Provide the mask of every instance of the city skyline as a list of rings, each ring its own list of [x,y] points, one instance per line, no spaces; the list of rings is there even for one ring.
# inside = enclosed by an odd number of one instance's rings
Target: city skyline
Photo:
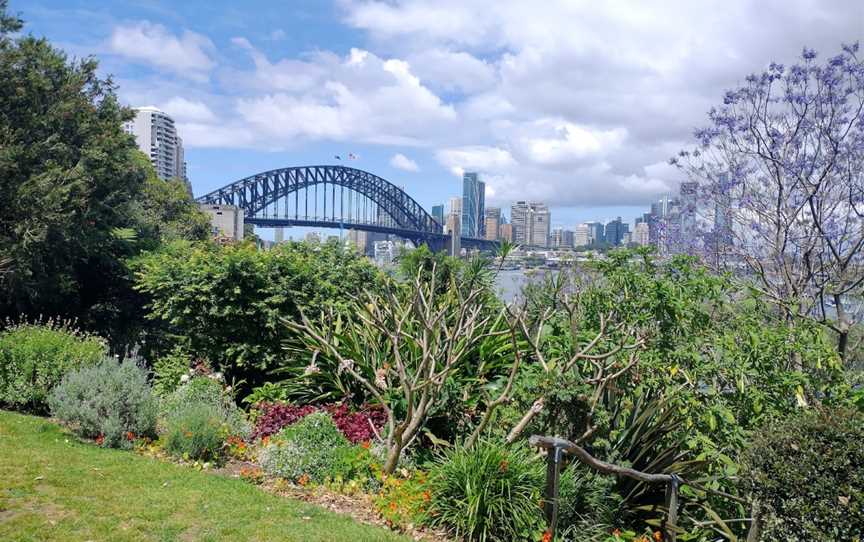
[[[553,228],[622,217],[630,222],[663,195],[676,195],[681,180],[665,161],[691,140],[692,129],[706,123],[706,111],[747,73],[764,68],[770,60],[787,61],[797,56],[805,45],[828,57],[859,35],[860,6],[853,1],[832,3],[830,9],[799,2],[735,2],[698,7],[682,2],[667,6],[669,18],[635,5],[583,6],[566,2],[551,2],[538,12],[544,33],[521,27],[525,9],[517,2],[505,2],[493,11],[484,2],[299,2],[286,9],[269,2],[253,2],[241,11],[226,3],[177,5],[159,0],[135,4],[107,1],[95,9],[82,0],[10,0],[11,11],[27,11],[27,32],[48,37],[74,56],[97,55],[103,74],[114,74],[121,100],[129,106],[155,105],[176,119],[179,135],[183,138],[193,191],[198,195],[258,172],[285,166],[348,161],[404,187],[427,210],[459,193],[463,171],[479,171],[487,182],[486,205],[508,209],[515,200],[545,201],[550,206]],[[597,36],[620,35],[615,54]],[[639,115],[633,115],[632,95],[642,96]],[[631,32],[632,20],[639,20],[640,33]],[[811,26],[815,17],[829,23]]]

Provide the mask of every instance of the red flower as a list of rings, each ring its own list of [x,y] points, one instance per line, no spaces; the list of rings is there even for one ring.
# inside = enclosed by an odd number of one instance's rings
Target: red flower
[[[132,431],[126,433],[126,437],[128,441],[134,441],[135,439],[135,435]]]
[[[552,540],[552,535],[551,531],[547,530],[548,531],[545,531],[542,537],[541,542],[551,542]]]
[[[97,437],[96,436],[95,442],[97,445],[102,446],[104,441],[104,435],[100,433]]]

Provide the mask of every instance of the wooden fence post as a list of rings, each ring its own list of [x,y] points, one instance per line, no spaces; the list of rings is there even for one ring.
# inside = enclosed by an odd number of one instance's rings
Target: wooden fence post
[[[677,538],[678,495],[678,491],[681,480],[676,474],[672,474],[670,479],[667,483],[666,494],[667,518],[664,527],[666,540],[670,542],[676,542]]]
[[[559,488],[561,464],[561,458],[563,454],[563,449],[559,446],[555,446],[547,450],[547,463],[546,486],[544,505],[544,510],[548,527],[547,531],[551,534],[551,538],[554,540],[557,527],[559,503]]]

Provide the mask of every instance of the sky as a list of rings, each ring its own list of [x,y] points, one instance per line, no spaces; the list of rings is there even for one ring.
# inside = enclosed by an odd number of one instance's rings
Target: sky
[[[581,222],[622,217],[630,222],[660,196],[677,193],[681,175],[666,162],[677,151],[692,144],[693,129],[706,124],[708,110],[721,102],[723,93],[773,61],[793,63],[806,45],[826,57],[840,52],[841,44],[864,40],[864,0],[669,0],[665,1],[499,0],[286,0],[282,1],[174,0],[10,0],[10,8],[26,21],[24,32],[46,37],[73,57],[97,56],[103,76],[112,75],[122,102],[132,106],[155,105],[173,116],[185,145],[188,173],[196,196],[256,173],[280,167],[339,163],[334,156],[358,155],[349,165],[374,173],[402,187],[427,209],[461,194],[461,172],[478,170],[487,184],[486,205],[507,208],[513,200],[540,200],[551,205],[553,226],[570,228]]]

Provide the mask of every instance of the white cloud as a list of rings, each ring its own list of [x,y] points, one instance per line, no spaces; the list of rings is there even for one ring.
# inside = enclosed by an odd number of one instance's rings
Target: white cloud
[[[389,163],[393,167],[405,171],[416,172],[420,170],[418,164],[413,160],[400,153],[396,153],[391,159]]]
[[[207,80],[209,71],[216,65],[209,53],[213,48],[212,42],[205,36],[186,30],[179,36],[172,35],[164,26],[146,21],[140,21],[135,23],[115,27],[109,41],[111,51],[127,58],[148,64],[184,77],[202,81]]]
[[[399,59],[383,59],[365,50],[353,49],[344,58],[326,52],[314,55],[307,61],[285,60],[273,64],[262,54],[252,48],[251,53],[256,66],[251,83],[258,87],[269,85],[279,91],[238,100],[237,111],[245,121],[268,136],[271,142],[289,142],[296,139],[325,139],[383,144],[428,145],[458,119],[455,109],[422,84],[407,62]]]
[[[175,121],[181,122],[185,121],[196,122],[211,122],[216,120],[216,116],[208,106],[202,102],[189,100],[176,96],[160,106],[161,109],[173,117]]]

